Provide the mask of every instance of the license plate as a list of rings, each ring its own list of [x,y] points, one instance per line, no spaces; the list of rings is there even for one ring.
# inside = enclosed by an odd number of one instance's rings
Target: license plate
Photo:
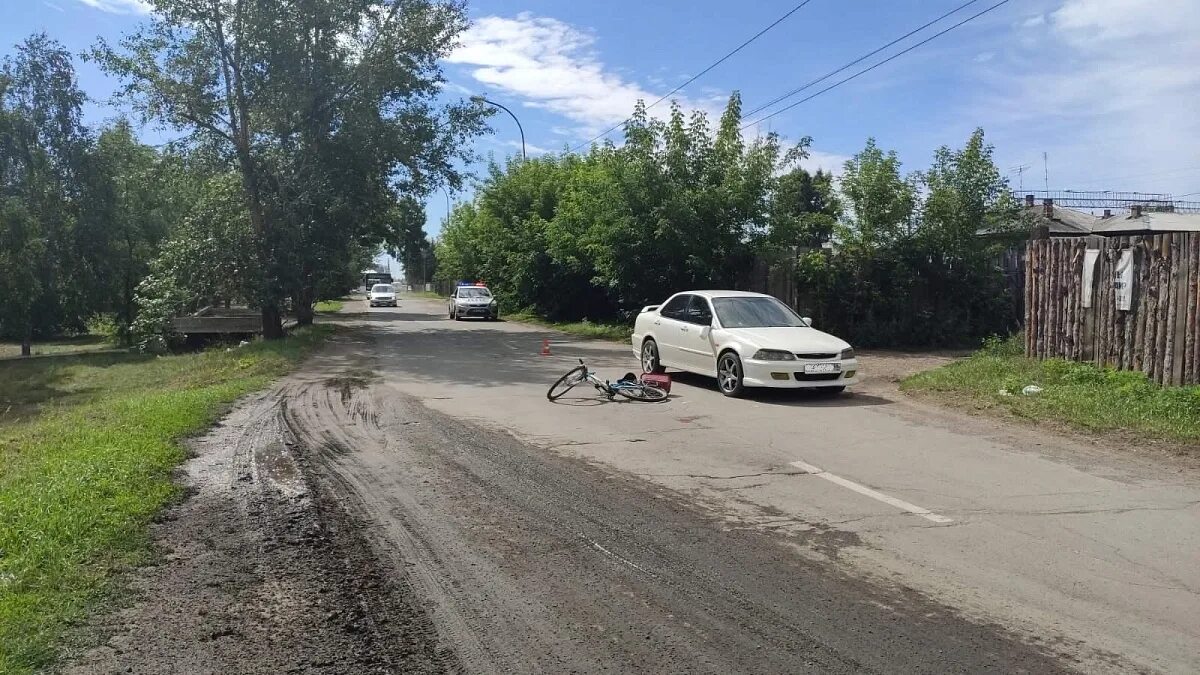
[[[805,374],[823,374],[836,373],[840,372],[841,368],[840,364],[836,363],[821,363],[817,364],[806,364],[804,367]]]

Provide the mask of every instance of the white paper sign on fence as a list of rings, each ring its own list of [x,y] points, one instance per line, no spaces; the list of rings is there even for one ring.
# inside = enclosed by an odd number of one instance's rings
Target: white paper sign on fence
[[[1113,283],[1117,310],[1127,311],[1131,310],[1133,291],[1134,251],[1130,249],[1126,249],[1121,252],[1114,274]]]
[[[1081,287],[1082,293],[1081,297],[1082,303],[1082,307],[1089,308],[1092,306],[1093,282],[1096,263],[1100,251],[1097,249],[1086,249],[1083,264]]]

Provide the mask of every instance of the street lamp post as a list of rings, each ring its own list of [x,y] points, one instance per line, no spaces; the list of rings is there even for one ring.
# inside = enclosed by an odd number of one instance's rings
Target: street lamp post
[[[522,160],[526,159],[525,137],[522,126],[518,118],[510,109],[499,103],[490,100],[480,95],[471,96],[471,100],[478,103],[486,103],[501,109],[508,113],[512,117],[516,123],[520,132],[522,153]]]

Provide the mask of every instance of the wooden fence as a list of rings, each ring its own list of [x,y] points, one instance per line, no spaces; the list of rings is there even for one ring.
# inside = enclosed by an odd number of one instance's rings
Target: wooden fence
[[[1026,259],[1025,309],[1026,353],[1037,358],[1057,357],[1144,372],[1151,380],[1164,385],[1200,385],[1200,331],[1197,324],[1200,311],[1200,233],[1174,233],[1150,236],[1058,238],[1029,241]],[[1085,261],[1095,256],[1089,295],[1083,284]],[[1122,274],[1119,265],[1124,251],[1132,251],[1131,270]]]

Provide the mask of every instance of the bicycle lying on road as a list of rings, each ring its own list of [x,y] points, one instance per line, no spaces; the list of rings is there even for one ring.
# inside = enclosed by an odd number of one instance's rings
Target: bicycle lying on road
[[[576,386],[585,382],[589,382],[610,400],[619,395],[635,401],[656,402],[666,400],[668,396],[667,392],[657,387],[640,382],[634,374],[630,373],[615,382],[603,381],[592,371],[587,368],[582,359],[579,359],[580,364],[559,378],[548,390],[547,397],[550,401],[555,401]]]

